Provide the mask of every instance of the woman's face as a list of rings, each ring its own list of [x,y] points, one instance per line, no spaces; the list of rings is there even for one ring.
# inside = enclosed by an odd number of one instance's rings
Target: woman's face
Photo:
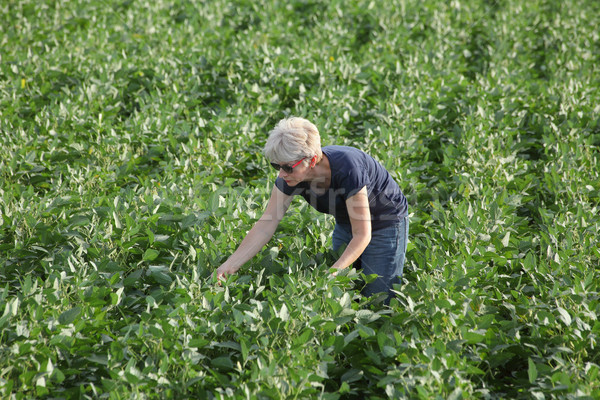
[[[305,180],[306,176],[310,169],[308,163],[301,162],[304,160],[298,160],[293,162],[287,163],[282,163],[281,166],[286,166],[293,167],[291,172],[285,172],[284,168],[280,168],[279,171],[278,177],[280,177],[290,186],[295,186],[299,183]]]

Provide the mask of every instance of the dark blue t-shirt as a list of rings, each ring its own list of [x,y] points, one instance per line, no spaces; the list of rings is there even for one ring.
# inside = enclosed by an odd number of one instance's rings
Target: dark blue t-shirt
[[[292,188],[281,178],[277,178],[275,182],[276,187],[287,195],[300,195],[312,206],[318,211],[333,215],[339,224],[350,224],[350,221],[345,201],[366,186],[368,194],[373,231],[394,225],[401,218],[406,216],[408,208],[406,199],[398,185],[385,168],[369,155],[356,148],[344,146],[326,146],[321,149],[329,161],[331,172],[331,180],[330,187],[323,195],[318,195],[311,191],[309,182],[302,182]]]

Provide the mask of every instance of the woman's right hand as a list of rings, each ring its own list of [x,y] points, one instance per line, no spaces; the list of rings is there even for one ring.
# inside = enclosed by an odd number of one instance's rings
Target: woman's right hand
[[[263,214],[248,233],[234,253],[216,270],[217,279],[219,284],[227,279],[227,275],[236,273],[240,268],[243,265],[258,253],[267,243],[270,240],[283,216],[287,210],[292,200],[292,196],[289,196],[280,191],[276,186],[274,186],[265,211]]]
[[[216,272],[217,274],[217,279],[219,284],[227,279],[227,275],[233,274],[237,272],[240,268],[235,268],[224,263],[218,268]]]

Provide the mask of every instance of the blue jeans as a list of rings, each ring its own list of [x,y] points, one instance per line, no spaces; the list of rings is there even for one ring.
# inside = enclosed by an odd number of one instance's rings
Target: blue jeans
[[[407,247],[409,224],[409,217],[404,217],[395,225],[372,232],[371,241],[354,265],[357,269],[361,268],[365,275],[375,274],[379,275],[376,280],[366,285],[362,293],[367,296],[382,292],[388,292],[387,304],[393,295],[393,284],[400,284],[404,266]],[[348,244],[352,237],[351,225],[336,224],[332,238],[332,245],[334,252],[339,252],[342,246]]]

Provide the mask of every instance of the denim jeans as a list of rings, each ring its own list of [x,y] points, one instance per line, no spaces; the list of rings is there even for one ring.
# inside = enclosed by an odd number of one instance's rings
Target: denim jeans
[[[376,280],[366,285],[362,293],[367,296],[382,292],[388,292],[387,304],[393,295],[392,289],[394,284],[400,284],[404,266],[407,247],[409,224],[409,217],[404,217],[395,225],[372,232],[371,241],[354,265],[357,269],[361,268],[365,275],[375,274],[379,275]],[[339,252],[342,246],[347,245],[352,238],[351,225],[336,224],[332,238],[333,252]]]

